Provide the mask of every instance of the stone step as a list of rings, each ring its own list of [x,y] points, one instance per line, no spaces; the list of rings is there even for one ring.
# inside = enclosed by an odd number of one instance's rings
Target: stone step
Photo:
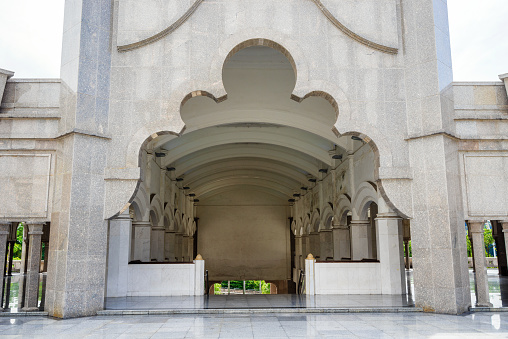
[[[41,311],[29,312],[25,312],[22,311],[18,312],[0,312],[0,317],[23,317],[42,316],[48,316],[48,312]]]
[[[164,315],[187,314],[263,314],[286,313],[314,314],[327,313],[406,313],[423,312],[423,308],[413,307],[366,307],[361,308],[230,308],[226,309],[222,308],[212,309],[169,309],[147,310],[103,310],[98,312],[97,315],[104,316],[135,315]]]

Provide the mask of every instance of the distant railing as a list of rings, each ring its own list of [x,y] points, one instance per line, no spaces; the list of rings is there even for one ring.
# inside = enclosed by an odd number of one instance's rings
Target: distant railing
[[[204,278],[205,282],[205,294],[208,295],[209,295],[209,277],[208,270],[205,270]]]
[[[305,288],[305,274],[303,270],[299,270],[299,275],[297,287],[297,293],[302,295]]]

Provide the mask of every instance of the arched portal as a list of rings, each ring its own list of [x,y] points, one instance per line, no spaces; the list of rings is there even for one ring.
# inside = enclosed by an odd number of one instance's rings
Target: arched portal
[[[304,258],[311,252],[318,261],[327,262],[346,260],[375,260],[375,221],[372,206],[364,214],[355,204],[366,204],[362,196],[368,191],[371,206],[376,205],[380,196],[375,185],[366,190],[364,184],[376,181],[378,155],[372,141],[355,132],[339,136],[334,128],[340,109],[332,97],[317,89],[300,99],[291,94],[297,81],[294,62],[282,48],[246,45],[228,56],[223,69],[223,81],[228,97],[217,100],[205,91],[197,91],[183,99],[180,116],[187,126],[181,134],[157,133],[143,144],[140,155],[141,180],[134,198],[136,209],[146,205],[150,210],[135,213],[146,217],[151,230],[149,241],[134,238],[132,246],[152,246],[148,251],[151,261],[191,261],[194,253],[200,253],[205,260],[209,281],[240,280],[263,280],[279,282],[280,291],[295,292],[299,271],[304,269]],[[303,234],[291,234],[291,223],[302,219]],[[171,216],[174,220],[169,222],[167,211],[175,211]]]

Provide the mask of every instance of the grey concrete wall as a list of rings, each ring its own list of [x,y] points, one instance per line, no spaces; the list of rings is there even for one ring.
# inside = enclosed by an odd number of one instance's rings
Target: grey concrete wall
[[[285,280],[290,279],[289,226],[287,211],[287,202],[264,193],[250,190],[246,187],[244,190],[238,189],[214,196],[200,202],[196,212],[199,218],[198,235],[198,251],[206,261],[206,268],[209,272],[210,280]]]

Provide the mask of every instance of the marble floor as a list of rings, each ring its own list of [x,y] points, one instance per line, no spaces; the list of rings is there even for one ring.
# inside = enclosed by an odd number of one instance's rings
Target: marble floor
[[[414,305],[414,288],[412,270],[407,272],[407,283],[409,294],[401,296],[375,295],[352,295],[316,296],[312,298],[307,298],[297,295],[241,295],[198,297],[187,296],[179,297],[144,297],[106,298],[105,309],[110,310],[128,309],[132,310],[187,309],[256,308],[347,308],[379,307],[383,308],[396,307],[410,307]],[[497,269],[488,269],[490,300],[494,307],[508,307],[508,277],[500,277],[497,273]],[[20,310],[20,303],[19,286],[23,286],[23,275],[13,275],[10,279],[6,278],[5,292],[9,294],[8,310],[14,313]],[[46,273],[40,275],[40,286],[39,302],[42,306],[44,302],[44,289]],[[474,292],[474,273],[470,270],[471,299],[473,307],[476,300]]]
[[[368,314],[327,314],[305,315],[280,314],[272,315],[195,315],[153,316],[91,317],[61,320],[44,317],[0,318],[0,334],[2,338],[100,338],[434,338],[508,338],[508,313],[482,313],[457,316],[420,313],[400,314]]]

